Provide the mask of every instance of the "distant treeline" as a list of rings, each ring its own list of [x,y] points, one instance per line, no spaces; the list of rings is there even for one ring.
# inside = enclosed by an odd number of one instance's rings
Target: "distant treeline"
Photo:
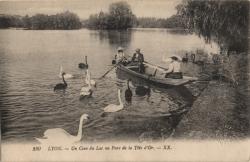
[[[11,28],[9,27],[22,28],[36,30],[52,30],[57,29],[66,30],[77,29],[81,28],[81,22],[78,16],[71,12],[67,11],[65,12],[53,15],[37,14],[33,16],[27,16],[27,15],[23,17],[19,16],[4,15],[0,15],[0,28]]]
[[[137,18],[136,24],[134,24],[134,27],[145,28],[185,28],[185,25],[182,16],[178,15],[174,15],[169,18],[164,19],[162,18]]]
[[[120,1],[122,2],[117,2],[110,4],[108,12],[99,11],[99,13],[90,15],[88,19],[81,22],[80,18],[74,13],[67,11],[62,13],[54,14],[56,15],[37,14],[33,16],[4,15],[0,15],[0,28],[11,28],[9,27],[17,28],[21,28],[35,30],[65,30],[78,29],[82,27],[93,29],[109,30],[116,29],[125,29],[134,27],[147,28],[185,28],[184,22],[182,16],[178,15],[173,15],[172,17],[164,19],[162,18],[137,18],[133,13],[129,4],[126,2]]]
[[[14,15],[16,16],[8,15],[0,15],[0,28],[3,28],[1,29],[5,28],[14,27],[18,28],[23,27],[22,18],[23,17],[19,16]]]
[[[100,13],[90,15],[89,19],[86,20],[82,22],[84,27],[92,29],[125,29],[133,27],[150,28],[183,28],[185,27],[183,22],[182,16],[178,15],[173,15],[172,17],[164,19],[162,18],[137,18],[133,13],[130,6],[127,2],[115,2],[117,3],[113,3],[109,6],[109,10],[106,14],[102,11],[98,12]]]

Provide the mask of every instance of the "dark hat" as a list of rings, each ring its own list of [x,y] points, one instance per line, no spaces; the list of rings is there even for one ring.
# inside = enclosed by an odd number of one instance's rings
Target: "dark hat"
[[[139,52],[140,52],[140,48],[138,48],[134,51]]]
[[[175,56],[173,56],[171,57],[170,58],[177,61],[179,59]]]

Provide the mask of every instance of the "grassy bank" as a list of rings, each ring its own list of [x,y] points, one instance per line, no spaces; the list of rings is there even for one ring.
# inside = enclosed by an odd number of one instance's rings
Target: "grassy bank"
[[[236,139],[243,138],[249,136],[249,119],[250,115],[249,110],[249,75],[249,68],[248,64],[249,56],[245,54],[240,54],[236,55],[232,55],[225,61],[220,65],[206,68],[206,73],[210,68],[210,74],[216,73],[223,77],[216,78],[217,80],[212,79],[208,84],[206,88],[202,91],[193,104],[190,110],[183,118],[176,129],[174,136],[175,138],[200,139],[218,139],[225,138]]]

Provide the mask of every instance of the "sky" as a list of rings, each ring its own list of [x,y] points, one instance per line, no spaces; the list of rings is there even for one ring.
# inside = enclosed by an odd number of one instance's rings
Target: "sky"
[[[29,15],[33,15],[37,13],[49,14],[53,14],[66,11],[70,11],[75,13],[82,19],[87,19],[90,14],[94,14],[101,11],[107,11],[110,4],[114,2],[121,1],[121,0],[8,0],[6,1],[0,0],[0,14],[6,14],[19,15],[23,16],[27,14]],[[127,1],[130,5],[133,12],[137,17],[149,17],[166,18],[172,16],[177,12],[175,8],[182,0],[124,0],[122,1]]]

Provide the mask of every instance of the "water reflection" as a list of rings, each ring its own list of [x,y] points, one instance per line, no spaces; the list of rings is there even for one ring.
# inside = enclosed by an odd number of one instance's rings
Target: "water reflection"
[[[134,28],[129,30],[134,31],[140,31],[144,32],[142,31],[153,32],[157,32],[168,33],[178,35],[186,35],[191,34],[191,32],[187,30],[183,29],[173,29],[157,28]]]
[[[141,96],[146,96],[146,94],[149,98],[150,97],[151,89],[150,90],[150,85],[146,86],[145,86],[140,85],[136,87],[135,91],[136,95]]]
[[[130,88],[130,80],[131,82],[130,78],[127,82],[127,88],[125,92],[125,100],[129,103],[131,103],[133,94]]]
[[[12,113],[11,112],[9,109],[4,109],[2,108],[10,103],[6,103],[5,101],[8,96],[8,90],[10,86],[9,76],[8,70],[7,68],[7,64],[8,60],[7,55],[5,55],[1,50],[3,49],[0,49],[1,56],[0,63],[0,77],[1,75],[0,84],[0,106],[1,110],[0,112],[0,116],[2,120],[1,121],[1,132],[5,132],[8,131],[8,122],[6,122],[6,118],[8,118],[8,115]]]
[[[190,108],[192,105],[195,98],[189,89],[184,86],[172,87],[171,87],[152,85],[147,81],[134,76],[120,70],[116,70],[116,75],[118,79],[127,81],[127,80],[131,81],[130,88],[134,89],[135,94],[139,97],[143,97],[146,96],[147,98],[146,97],[147,102],[151,102],[152,103],[157,102],[154,97],[151,101],[150,98],[152,94],[152,93],[165,94],[167,94],[167,101],[165,97],[161,97],[160,102],[166,106],[170,106],[168,102],[167,103],[168,99],[172,101],[178,105],[177,109]],[[176,108],[177,107],[173,108],[176,109]]]
[[[122,30],[120,31],[116,30],[106,31],[100,30],[102,31],[98,31],[98,37],[100,41],[105,42],[108,40],[109,44],[114,48],[116,49],[117,48],[120,46],[126,48],[130,46],[131,39],[132,35],[132,31],[130,30]]]

